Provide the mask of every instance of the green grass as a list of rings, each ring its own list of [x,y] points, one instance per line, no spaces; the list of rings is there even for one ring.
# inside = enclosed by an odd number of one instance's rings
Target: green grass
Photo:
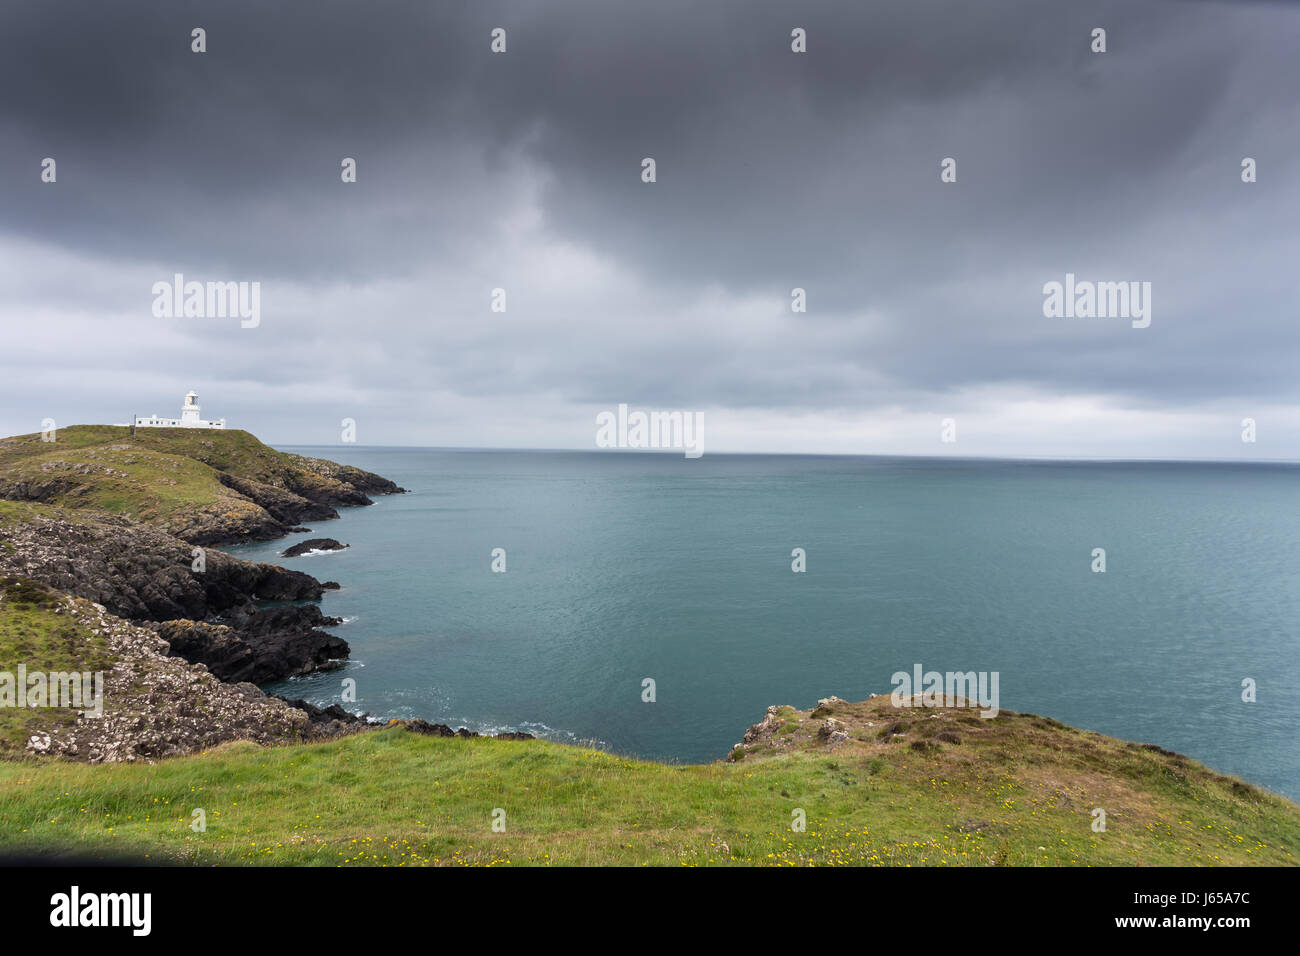
[[[135,447],[145,449],[161,455],[179,456],[206,466],[214,471],[237,476],[293,492],[305,497],[341,487],[336,480],[320,475],[301,465],[301,456],[278,451],[264,444],[249,432],[237,429],[209,430],[175,428],[171,429],[139,429],[129,441]],[[79,429],[92,426],[75,426],[59,433],[60,442],[67,431],[80,441]]]
[[[55,513],[56,509],[33,502],[19,502],[0,499],[0,548],[7,545],[11,551],[14,546],[5,536],[5,529],[11,523],[25,523],[38,515],[48,515]]]
[[[91,672],[111,669],[112,663],[106,641],[75,622],[65,611],[59,612],[64,600],[59,593],[32,582],[0,577],[0,671],[16,676],[19,663],[25,665],[28,672]],[[0,705],[0,754],[11,756],[22,753],[28,737],[39,729],[48,729],[49,722],[69,722],[75,719],[75,711],[54,709],[41,711]]]
[[[33,483],[43,481],[58,482],[59,490],[47,500],[76,511],[103,511],[166,527],[185,519],[198,509],[221,502],[235,507],[240,498],[221,484],[214,469],[184,456],[157,453],[130,443],[114,443],[106,445],[58,448],[43,455],[28,455],[9,465],[4,472],[11,480]]]
[[[42,441],[40,432],[0,439],[0,469],[24,459],[90,448],[124,445],[157,453],[191,458],[219,471],[227,471],[262,481],[292,467],[289,456],[264,445],[249,432],[237,429],[219,430],[176,428],[138,429],[134,437],[126,426],[77,425],[58,429],[53,442]]]
[[[132,437],[124,426],[73,426],[57,430],[55,442],[44,442],[38,433],[0,440],[0,493],[12,498],[28,497],[76,512],[106,512],[153,525],[182,537],[199,525],[231,529],[238,537],[239,529],[256,526],[267,517],[259,505],[222,483],[222,475],[245,479],[318,501],[348,488],[338,480],[315,473],[295,456],[273,450],[243,430],[141,429]]]
[[[41,433],[32,433],[0,439],[0,469],[24,458],[47,454],[56,449],[73,450],[129,438],[129,427],[94,425],[83,425],[55,430],[55,442],[42,441]]]
[[[694,865],[1139,865],[1293,864],[1300,842],[1300,807],[1179,758],[1131,744],[1010,714],[955,744],[932,744],[921,753],[902,743],[851,742],[831,751],[815,743],[815,719],[803,716],[801,734],[756,746],[741,761],[673,767],[550,742],[444,739],[421,736],[396,726],[324,744],[262,748],[244,742],[151,765],[94,766],[34,759],[0,764],[0,851],[145,856],[154,863],[318,865],[535,864]],[[1107,832],[1092,832],[1092,806],[1107,807]],[[198,807],[206,811],[206,833],[189,826]],[[493,810],[505,810],[505,832],[492,831]],[[806,832],[791,828],[796,808],[806,813]]]

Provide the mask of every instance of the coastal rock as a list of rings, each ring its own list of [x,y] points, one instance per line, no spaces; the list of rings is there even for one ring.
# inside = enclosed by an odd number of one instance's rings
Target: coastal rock
[[[327,725],[333,722],[337,722],[346,725],[368,725],[372,723],[369,713],[354,714],[335,704],[322,708],[312,704],[304,699],[297,699],[279,698],[286,701],[289,705],[305,712],[313,723]]]
[[[325,478],[348,486],[356,491],[383,495],[408,493],[393,481],[355,467],[334,462],[329,460],[289,454],[288,457],[303,469]]]
[[[332,538],[312,538],[294,545],[281,552],[281,557],[295,557],[315,551],[338,551],[351,547]]]
[[[325,588],[315,577],[275,565],[241,560],[214,549],[201,549],[202,571],[195,571],[195,548],[159,530],[109,516],[67,518],[37,515],[24,522],[7,522],[2,536],[12,547],[0,549],[0,573],[23,576],[96,603],[117,616],[155,625],[177,656],[204,665],[224,680],[264,682],[335,667],[350,654],[347,642],[319,629],[340,624],[341,620],[325,616],[315,604],[287,604],[262,610],[257,603],[318,601]]]
[[[410,731],[430,736],[449,738],[455,737],[462,738],[477,738],[483,736],[464,727],[454,731],[445,724],[432,724],[419,718],[398,722]],[[511,731],[494,735],[496,739],[513,740],[531,740],[536,738],[529,733]]]
[[[827,716],[833,713],[837,706],[843,706],[846,702],[836,696],[830,696],[830,697],[819,699],[816,706],[812,712],[812,716],[817,717],[822,717]]]
[[[26,722],[30,733],[24,750],[33,757],[55,756],[94,763],[146,761],[201,751],[231,740],[249,740],[263,745],[328,739],[354,732],[361,727],[337,721],[313,722],[306,713],[248,683],[224,684],[204,668],[167,655],[167,645],[153,632],[101,610],[86,600],[65,597],[50,591],[50,602],[61,602],[55,611],[90,640],[103,641],[105,652],[115,663],[103,672],[102,714],[96,717],[83,710],[72,714],[57,708],[33,710]]]
[[[741,743],[733,746],[724,759],[730,761],[760,759],[768,756],[831,749],[846,756],[860,756],[872,759],[904,751],[934,757],[956,748],[968,749],[974,741],[1000,736],[1014,712],[1002,709],[998,720],[982,719],[979,705],[923,707],[918,697],[916,707],[896,706],[891,694],[874,694],[861,701],[851,702],[832,697],[820,699],[816,707],[804,712],[790,706],[768,707],[763,720],[748,729]],[[1051,728],[1044,718],[1036,718],[1036,727]],[[1137,743],[1125,746],[1142,749]]]
[[[247,508],[230,508],[219,505],[205,506],[195,509],[182,520],[169,523],[167,530],[186,543],[207,547],[233,543],[243,543],[270,540],[280,537],[285,533],[284,526],[264,510],[249,503]]]
[[[38,714],[26,724],[28,750],[96,761],[152,759],[238,738],[268,742],[324,738],[370,725],[340,708],[297,707],[263,693],[254,684],[341,666],[350,651],[347,642],[322,630],[342,622],[310,604],[340,585],[270,563],[243,561],[211,546],[276,538],[291,530],[309,532],[302,522],[337,518],[335,507],[373,504],[367,494],[401,494],[397,484],[361,469],[277,452],[240,429],[201,433],[185,429],[133,430],[108,426],[68,426],[54,443],[38,433],[0,439],[0,497],[17,503],[0,506],[0,576],[17,596],[49,592],[38,600],[42,614],[97,615],[71,646],[112,664],[111,701],[102,720],[59,713],[48,723]],[[46,623],[47,633],[61,633],[62,624]],[[328,539],[305,544],[346,547]]]
[[[205,619],[257,601],[288,601],[319,600],[324,587],[312,576],[272,564],[244,561],[214,549],[199,549],[162,531],[111,515],[70,513],[65,516],[34,514],[23,521],[10,520],[0,530],[0,537],[11,545],[0,549],[0,572],[23,575],[105,606],[112,613],[127,618],[157,621],[179,618]]]
[[[830,744],[836,743],[848,739],[849,733],[843,722],[832,717],[825,720],[818,732],[820,738]]]
[[[422,719],[417,718],[405,722],[404,725],[408,730],[425,735],[450,738],[457,736],[456,732],[446,725],[442,724],[432,724]],[[462,728],[459,736],[471,737],[476,735]]]
[[[340,667],[351,651],[347,642],[318,628],[339,624],[339,619],[324,616],[315,605],[289,605],[263,610],[245,610],[232,616],[228,625],[181,619],[158,623],[153,627],[169,646],[171,654],[205,665],[216,677],[229,682],[265,683],[303,674]]]
[[[751,744],[761,739],[770,738],[783,725],[784,721],[780,715],[781,707],[774,705],[768,707],[763,720],[747,729],[743,737],[743,744]]]
[[[248,478],[222,473],[218,476],[222,484],[238,492],[265,510],[280,525],[280,533],[285,533],[292,527],[300,525],[305,520],[325,520],[339,517],[337,511],[328,503],[312,500],[290,491]],[[372,503],[363,495],[357,493],[362,500],[347,503],[362,504]]]
[[[174,655],[205,666],[223,680],[251,680],[257,684],[339,666],[350,651],[346,641],[319,629],[343,623],[337,618],[326,617],[315,604],[288,604],[261,610],[260,601],[318,601],[327,588],[310,575],[271,564],[240,560],[215,549],[203,549],[203,570],[195,571],[194,548],[162,531],[108,516],[65,518],[35,514],[26,522],[6,522],[3,536],[13,547],[0,550],[0,574],[20,575],[96,603],[117,616],[151,624],[171,644]]]

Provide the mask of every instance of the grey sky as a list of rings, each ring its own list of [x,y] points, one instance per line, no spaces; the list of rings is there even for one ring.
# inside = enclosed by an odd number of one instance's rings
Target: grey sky
[[[348,416],[363,443],[593,448],[596,412],[619,404],[704,411],[706,450],[1300,459],[1300,272],[1294,235],[1300,212],[1300,8],[1289,3],[829,2],[809,6],[759,0],[568,2],[58,3],[10,0],[0,12],[0,317],[5,329],[0,430],[172,413],[187,389],[199,390],[205,411],[277,443],[336,442]],[[237,319],[155,319],[151,286],[179,271],[189,279],[261,282],[261,326],[242,330]],[[1152,282],[1152,323],[1043,317],[1041,287],[1069,271],[1084,279]],[[1258,420],[1258,444],[1239,442],[1241,418]],[[958,443],[938,442],[942,417],[957,419]],[[359,182],[340,183],[342,157],[356,157]],[[207,29],[208,53],[189,52],[192,27]],[[790,52],[791,28],[807,28],[808,53]],[[942,158],[957,158],[958,182],[939,182]],[[807,289],[808,313],[790,312],[792,287]],[[1090,31],[1105,27],[1109,52],[1090,53]],[[490,30],[507,29],[507,53],[489,52]],[[1240,161],[1258,160],[1259,182],[1241,183]],[[507,289],[508,312],[489,311],[492,288]],[[657,159],[658,183],[640,182],[644,156]],[[57,159],[58,183],[39,181],[45,156]]]

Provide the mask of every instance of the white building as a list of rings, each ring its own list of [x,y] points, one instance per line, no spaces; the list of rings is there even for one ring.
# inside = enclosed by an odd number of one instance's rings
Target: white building
[[[172,427],[214,429],[223,429],[226,425],[225,418],[215,421],[208,421],[200,419],[200,407],[197,401],[197,393],[191,390],[185,397],[179,418],[160,418],[156,413],[149,417],[134,416],[134,427]]]

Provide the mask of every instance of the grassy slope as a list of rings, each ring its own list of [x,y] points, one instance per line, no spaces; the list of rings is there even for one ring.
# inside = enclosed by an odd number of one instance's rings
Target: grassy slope
[[[28,671],[60,672],[108,670],[112,665],[105,640],[76,624],[67,614],[56,614],[54,610],[59,599],[56,592],[15,579],[0,578],[0,670],[16,675],[19,662],[25,664]],[[8,756],[22,753],[28,737],[35,729],[37,712],[26,708],[0,707],[0,754]],[[75,715],[72,711],[57,712],[57,719],[71,721]],[[40,712],[41,719],[51,712]]]
[[[72,510],[99,510],[121,515],[172,531],[186,528],[197,514],[223,514],[233,524],[254,519],[260,508],[220,482],[220,471],[300,494],[327,490],[339,485],[303,467],[294,456],[274,450],[243,430],[141,429],[133,438],[124,426],[72,426],[58,430],[55,443],[45,443],[37,433],[0,440],[0,479],[35,486],[57,483],[60,489],[43,500]]]
[[[100,510],[168,528],[176,519],[211,505],[237,509],[243,503],[238,495],[221,484],[212,468],[183,456],[160,454],[125,442],[75,448],[59,448],[46,454],[27,456],[5,468],[5,473],[14,480],[25,481],[55,480],[66,483],[67,489],[47,500],[72,510]]]
[[[94,522],[95,516],[70,514],[65,510],[54,506],[28,501],[11,501],[0,498],[0,547],[14,548],[14,543],[4,540],[3,530],[7,522],[22,523],[28,522],[38,517],[57,517],[76,522],[80,518]]]
[[[35,515],[43,515],[51,513],[55,509],[32,502],[16,502],[0,499],[0,548],[10,551],[14,550],[15,546],[12,541],[6,540],[4,530],[7,523],[24,523],[31,520]]]
[[[226,471],[265,481],[292,467],[292,457],[266,446],[247,431],[237,429],[217,430],[176,428],[139,429],[134,437],[126,426],[78,425],[58,429],[55,442],[43,442],[38,432],[0,440],[0,469],[21,460],[92,447],[123,444],[160,453],[192,458],[220,471]]]
[[[1007,715],[973,726],[967,714],[948,714],[933,727],[965,727],[959,744],[854,731],[854,738],[830,751],[815,738],[819,720],[791,711],[779,745],[734,762],[672,767],[554,743],[430,738],[393,727],[325,744],[264,748],[242,742],[154,765],[93,766],[30,760],[0,764],[0,852],[62,849],[93,854],[147,853],[151,860],[219,864],[725,864],[1090,865],[1294,864],[1300,851],[1300,807],[1177,757],[1028,715]],[[842,716],[853,726],[881,706],[879,697]],[[1107,833],[1091,832],[1092,806],[1108,808]],[[208,831],[194,834],[189,826],[194,808],[206,810]],[[491,832],[493,808],[506,810],[506,833]],[[795,807],[807,814],[806,833],[790,829]]]

